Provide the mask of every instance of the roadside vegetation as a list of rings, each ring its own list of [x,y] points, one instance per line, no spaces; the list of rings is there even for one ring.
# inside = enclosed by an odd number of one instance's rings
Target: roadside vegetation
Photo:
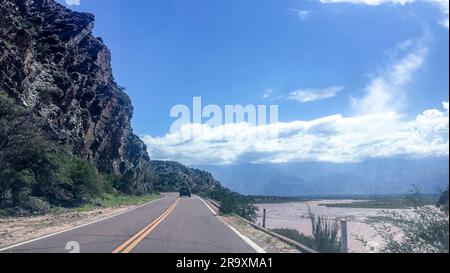
[[[141,205],[160,198],[160,195],[156,194],[139,196],[124,195],[124,194],[117,193],[115,194],[103,194],[102,196],[95,199],[90,203],[78,207],[70,208],[64,208],[58,207],[51,210],[51,213],[55,213],[76,212],[86,212],[91,211],[95,209],[110,208],[116,208],[130,206],[136,206]]]
[[[295,241],[319,252],[320,253],[338,253],[340,250],[340,244],[338,238],[340,227],[339,229],[339,224],[336,220],[330,219],[325,216],[317,215],[310,210],[312,209],[308,209],[309,218],[311,222],[312,232],[313,236],[307,236],[301,233],[294,229],[289,229],[285,228],[279,229],[272,229],[272,231]]]
[[[253,199],[249,197],[245,196],[239,194],[222,187],[215,187],[204,195],[207,197],[218,202],[220,205],[220,213],[225,214],[235,214],[253,222],[257,220],[257,212],[258,210],[254,203]]]
[[[71,153],[69,147],[62,146],[52,141],[42,132],[40,120],[36,118],[34,114],[19,106],[11,99],[0,93],[0,215],[6,216],[11,215],[22,216],[30,214],[40,214],[49,212],[52,208],[59,207],[71,208],[75,207],[103,205],[116,202],[126,202],[125,192],[121,191],[123,184],[127,184],[126,178],[100,172],[91,162],[78,158]]]

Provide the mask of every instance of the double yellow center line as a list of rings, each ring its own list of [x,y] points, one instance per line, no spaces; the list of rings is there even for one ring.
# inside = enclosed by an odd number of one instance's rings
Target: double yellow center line
[[[174,202],[164,213],[151,223],[145,227],[113,251],[113,253],[128,253],[132,251],[137,245],[153,231],[167,216],[173,211],[180,201],[180,198],[177,198]]]

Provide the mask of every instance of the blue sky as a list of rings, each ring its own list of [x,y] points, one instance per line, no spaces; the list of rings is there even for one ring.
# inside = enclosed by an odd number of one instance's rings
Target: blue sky
[[[101,36],[111,50],[114,75],[118,83],[126,87],[135,108],[133,127],[149,146],[150,156],[160,159],[178,159],[184,163],[235,163],[251,157],[254,162],[280,162],[309,160],[336,161],[354,161],[373,156],[407,155],[443,155],[446,147],[448,156],[448,109],[442,108],[443,102],[448,102],[449,79],[448,2],[441,0],[312,0],[308,1],[282,0],[130,0],[81,0],[79,6],[69,6],[75,10],[92,12],[96,18],[95,35]],[[300,130],[298,138],[284,140],[290,148],[293,141],[304,141],[315,138],[305,151],[301,146],[294,152],[286,147],[263,150],[255,148],[255,143],[236,148],[236,142],[218,146],[205,142],[182,145],[170,139],[169,129],[174,119],[170,118],[169,111],[176,104],[192,105],[192,96],[201,96],[205,104],[278,104],[280,125],[285,124],[290,130],[301,122],[310,125]],[[391,113],[396,116],[380,117],[377,122],[390,124],[393,131],[383,131],[384,138],[398,134],[398,139],[372,145],[355,140],[356,157],[344,155],[340,152],[315,151],[325,141],[339,143],[344,129],[352,138],[353,127],[338,128],[341,121],[345,124],[353,119],[363,123],[377,115],[387,115]],[[421,126],[414,136],[427,134],[426,138],[410,143],[404,132],[412,123],[416,125],[429,109],[439,112],[443,117],[433,116],[432,128],[425,129],[440,133],[432,136]],[[311,127],[326,118],[334,129],[313,134]],[[372,134],[368,128],[360,137],[380,142],[380,136]],[[205,150],[212,151],[195,157],[190,154]],[[373,148],[364,152],[359,151],[368,145]],[[442,143],[436,146],[436,136]],[[342,121],[330,118],[340,116]],[[224,157],[225,150],[232,154]]]

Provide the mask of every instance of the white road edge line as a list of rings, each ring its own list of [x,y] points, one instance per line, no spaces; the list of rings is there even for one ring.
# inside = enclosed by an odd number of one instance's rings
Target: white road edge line
[[[217,215],[217,212],[212,209],[203,199],[198,196],[195,196],[196,198],[203,202],[208,209],[215,215]]]
[[[235,233],[245,242],[250,246],[258,253],[266,253],[266,251],[259,246],[250,239],[241,233],[233,227],[227,223],[224,223],[222,220],[221,222],[227,226]],[[203,203],[214,215],[218,215],[217,214],[203,199],[198,196],[194,196],[198,199],[203,202]]]
[[[88,226],[94,224],[125,214],[133,211],[162,199],[164,197],[159,198],[151,201],[144,204],[138,206],[134,208],[121,213],[117,214],[101,219],[88,223],[57,232],[47,235],[33,239],[13,245],[0,249],[0,253],[14,248],[34,242],[51,237],[64,233],[71,231]]]
[[[259,246],[250,239],[244,235],[240,233],[240,232],[230,225],[226,223],[225,224],[233,231],[242,239],[249,245],[258,253],[266,253],[266,251]]]

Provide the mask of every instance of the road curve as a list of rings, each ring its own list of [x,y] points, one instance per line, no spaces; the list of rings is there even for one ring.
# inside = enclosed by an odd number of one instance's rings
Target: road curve
[[[255,249],[246,242],[227,226],[221,222],[205,204],[197,197],[179,199],[177,193],[165,193],[163,197],[129,212],[91,224],[10,248],[3,250],[4,253],[67,253],[71,251],[86,253],[254,253]]]

